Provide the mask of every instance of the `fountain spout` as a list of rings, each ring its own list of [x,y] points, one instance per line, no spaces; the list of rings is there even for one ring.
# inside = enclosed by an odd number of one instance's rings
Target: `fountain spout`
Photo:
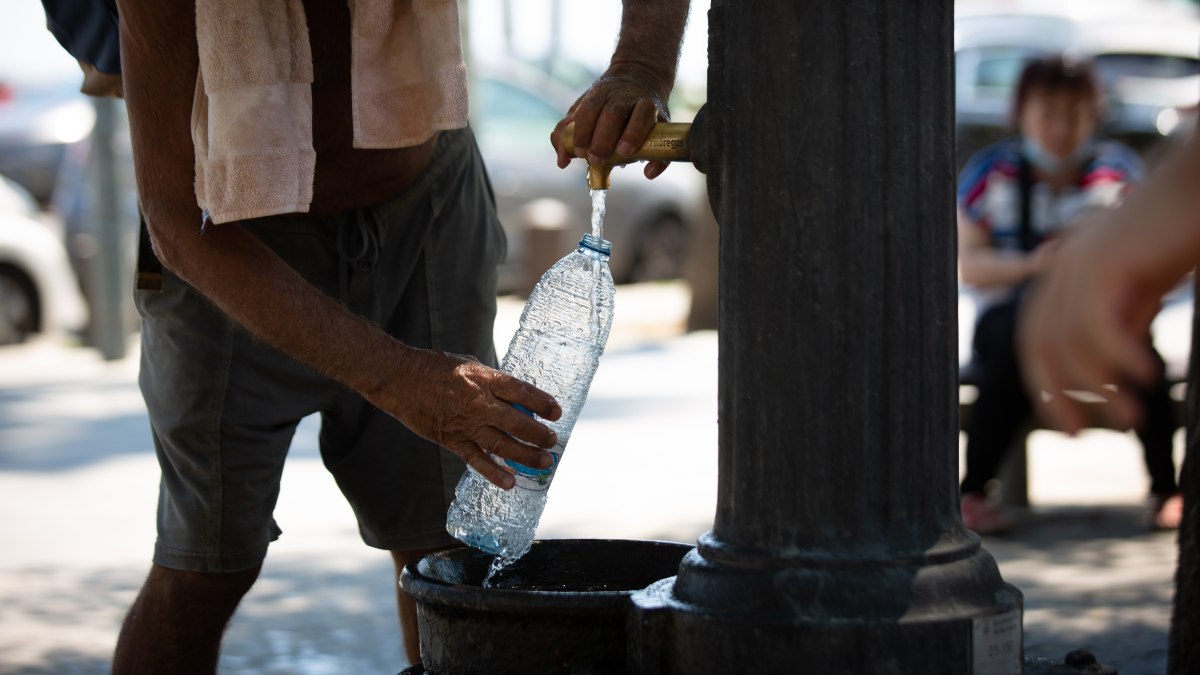
[[[707,144],[698,142],[704,138],[705,108],[701,107],[693,123],[659,122],[652,127],[645,140],[630,156],[621,156],[614,153],[608,160],[598,165],[588,164],[587,179],[589,190],[609,189],[611,169],[615,167],[638,161],[686,161],[695,163],[699,170],[706,172],[705,151]],[[563,141],[566,152],[571,155],[575,153],[574,137],[575,123],[571,122],[565,129]]]

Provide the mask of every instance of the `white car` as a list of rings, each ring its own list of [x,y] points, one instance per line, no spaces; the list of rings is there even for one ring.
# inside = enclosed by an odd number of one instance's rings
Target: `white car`
[[[0,345],[24,341],[32,333],[56,333],[81,331],[87,322],[87,310],[61,240],[39,216],[36,204],[28,193],[6,178],[0,177]]]

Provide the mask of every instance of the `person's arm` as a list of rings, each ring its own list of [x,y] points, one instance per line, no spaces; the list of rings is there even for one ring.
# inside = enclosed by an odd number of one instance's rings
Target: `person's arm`
[[[576,156],[586,158],[590,164],[597,165],[606,161],[615,153],[628,157],[642,143],[654,123],[669,120],[667,102],[674,83],[689,4],[688,0],[624,0],[619,40],[608,68],[573,105],[551,134],[551,141],[558,154],[558,167],[565,168],[572,160],[563,147],[563,133],[568,123],[575,121],[574,140]],[[644,172],[647,178],[654,178],[665,170],[667,162],[648,162]]]
[[[121,53],[140,200],[155,250],[165,266],[209,298],[215,305],[262,340],[349,387],[417,433],[450,449],[496,485],[511,487],[514,479],[483,450],[535,467],[549,467],[550,454],[515,441],[512,436],[544,448],[555,445],[554,433],[508,404],[516,402],[550,420],[562,414],[551,395],[463,356],[410,348],[349,311],[309,283],[238,223],[209,225],[201,235],[200,214],[193,191],[194,153],[190,131],[192,102],[198,66],[193,3],[189,0],[120,0]]]
[[[1003,251],[995,248],[984,230],[960,209],[958,213],[958,254],[960,273],[963,282],[974,287],[983,289],[1001,286],[1006,287],[1015,285],[1036,276],[1048,262],[1053,242],[1047,242],[1031,253],[1019,251]]]
[[[1151,385],[1160,374],[1158,365],[1149,350],[1149,327],[1159,309],[1161,298],[1200,261],[1200,144],[1193,137],[1118,208],[1100,215],[1097,221],[1062,242],[1053,266],[1045,273],[1024,305],[1017,333],[1023,375],[1035,404],[1048,422],[1070,433],[1079,432],[1089,421],[1083,405],[1061,393],[1065,390],[1085,390],[1100,394],[1110,401],[1097,411],[1109,424],[1124,428],[1138,425],[1141,414],[1136,388]],[[1116,384],[1116,392],[1104,386]]]

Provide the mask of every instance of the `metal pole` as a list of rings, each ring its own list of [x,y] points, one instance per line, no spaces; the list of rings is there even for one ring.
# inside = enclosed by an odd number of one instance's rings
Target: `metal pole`
[[[715,206],[720,226],[719,471],[717,512],[713,529],[685,559],[674,582],[637,596],[634,619],[645,637],[635,651],[641,672],[716,673],[734,667],[750,672],[979,674],[1021,672],[1021,595],[1003,581],[993,559],[959,519],[957,477],[957,393],[951,0],[896,3],[888,0],[714,1],[710,15],[709,105],[721,157]]]
[[[562,0],[550,0],[551,6],[550,5],[549,23],[550,43],[544,58],[544,69],[548,72],[552,72],[555,61],[559,58],[561,53],[562,33]]]
[[[502,33],[504,40],[505,55],[508,57],[514,56],[515,52],[513,25],[513,15],[512,0],[502,0],[501,4],[502,22]]]
[[[111,98],[95,98],[94,102],[96,113],[96,121],[92,137],[88,171],[95,195],[95,209],[90,209],[95,219],[98,249],[90,269],[92,341],[106,360],[120,359],[126,356],[129,318],[126,313],[129,302],[128,297],[131,288],[129,259],[120,216],[119,169],[114,145],[118,116],[118,100]]]

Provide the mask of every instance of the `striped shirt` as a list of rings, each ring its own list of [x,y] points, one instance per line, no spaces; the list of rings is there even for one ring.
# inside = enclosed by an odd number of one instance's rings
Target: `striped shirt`
[[[1061,234],[1086,212],[1096,208],[1112,208],[1143,176],[1143,167],[1134,150],[1114,141],[1098,140],[1091,144],[1092,152],[1076,183],[1054,192],[1050,186],[1037,180],[1035,174],[1030,191],[1030,227],[1037,240],[1051,239]],[[976,153],[968,162],[959,177],[957,196],[958,208],[986,234],[993,248],[1006,251],[1020,252],[1021,206],[1019,171],[1021,156],[1021,140],[1016,137],[991,145]],[[975,292],[979,310],[1007,298],[1012,288],[989,289]]]

